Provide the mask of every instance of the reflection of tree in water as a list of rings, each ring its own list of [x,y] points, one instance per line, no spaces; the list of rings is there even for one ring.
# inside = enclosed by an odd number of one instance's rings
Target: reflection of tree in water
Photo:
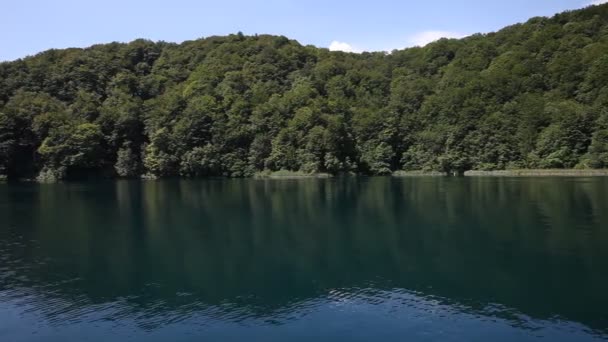
[[[346,297],[361,300],[388,300],[381,294],[398,292],[436,300],[464,312],[502,317],[521,324],[521,314],[540,319],[566,318],[600,330],[608,326],[604,308],[608,306],[607,284],[608,233],[601,223],[608,222],[606,179],[416,179],[356,178],[350,179],[282,181],[220,180],[71,184],[3,189],[8,202],[0,211],[7,218],[0,233],[2,259],[0,274],[18,273],[0,278],[0,290],[5,298],[15,300],[19,296],[54,313],[74,314],[113,303],[117,304],[106,310],[113,319],[139,317],[143,323],[204,313],[222,319],[274,318],[307,313],[338,289]]]

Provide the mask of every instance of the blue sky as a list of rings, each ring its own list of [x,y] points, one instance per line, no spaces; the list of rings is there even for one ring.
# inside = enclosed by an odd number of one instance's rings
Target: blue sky
[[[0,60],[13,60],[51,48],[81,47],[114,41],[126,42],[138,38],[176,42],[214,35],[222,35],[241,31],[246,34],[265,33],[280,34],[307,44],[336,49],[359,51],[388,50],[424,44],[441,36],[458,37],[478,32],[490,32],[535,16],[548,16],[565,10],[581,8],[594,2],[604,2],[608,0],[437,0],[415,1],[379,0],[364,1],[296,0],[218,0],[212,1],[178,0],[163,1],[115,0],[4,0],[0,24]]]

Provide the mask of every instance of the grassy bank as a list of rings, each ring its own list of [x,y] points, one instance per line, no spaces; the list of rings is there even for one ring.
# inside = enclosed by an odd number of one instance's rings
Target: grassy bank
[[[434,171],[404,171],[400,170],[402,171],[397,171],[393,172],[392,176],[395,177],[435,177],[448,176],[448,173],[444,172]]]
[[[253,178],[262,179],[293,179],[314,178],[331,178],[333,175],[326,173],[308,173],[297,171],[293,171],[282,170],[274,172],[266,171],[260,172],[255,174]]]
[[[585,170],[571,169],[521,169],[517,170],[507,170],[485,171],[468,171],[464,173],[465,176],[470,177],[488,176],[491,177],[549,177],[547,176],[579,177],[608,176],[608,169]]]

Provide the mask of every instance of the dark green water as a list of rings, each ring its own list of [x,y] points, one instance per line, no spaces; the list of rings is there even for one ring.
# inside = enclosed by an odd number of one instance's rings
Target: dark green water
[[[516,341],[596,341],[608,339],[608,178],[416,178],[410,179],[358,178],[352,179],[283,181],[253,180],[225,180],[73,183],[52,185],[18,184],[0,185],[0,341]]]

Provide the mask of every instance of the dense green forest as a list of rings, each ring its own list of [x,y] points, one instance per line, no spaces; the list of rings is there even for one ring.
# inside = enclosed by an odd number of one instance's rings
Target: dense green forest
[[[87,176],[119,177],[156,176],[249,176],[263,170],[289,170],[307,172],[387,174],[395,170],[429,170],[452,171],[522,168],[608,168],[608,4],[559,14],[551,18],[538,17],[490,34],[477,34],[461,40],[444,39],[425,46],[383,53],[343,53],[301,44],[285,37],[264,35],[212,37],[178,44],[140,40],[99,45],[84,49],[50,50],[21,60],[0,63],[0,177],[49,180]]]

